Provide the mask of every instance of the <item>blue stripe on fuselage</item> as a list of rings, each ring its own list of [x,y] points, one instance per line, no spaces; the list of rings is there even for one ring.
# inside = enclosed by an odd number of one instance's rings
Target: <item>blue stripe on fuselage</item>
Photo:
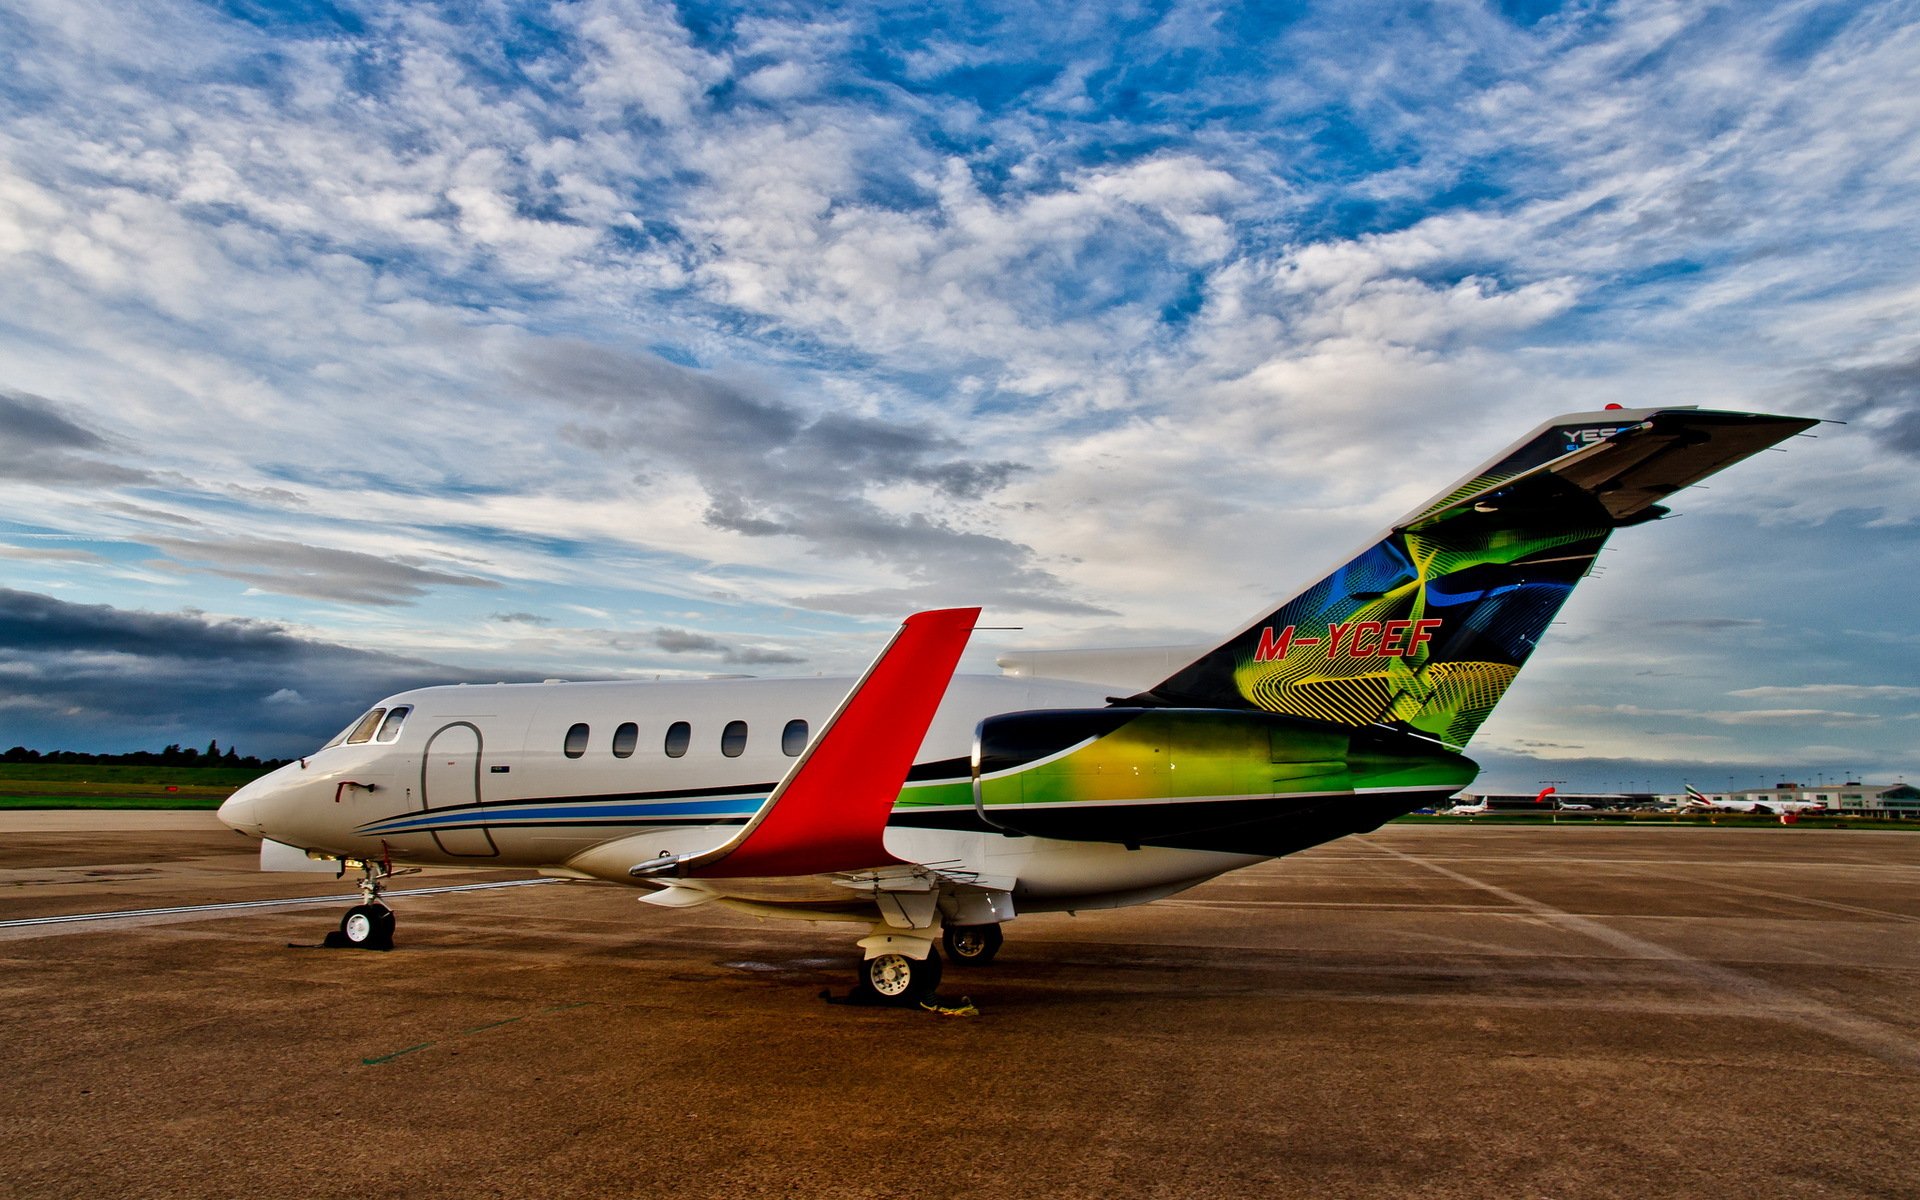
[[[752,816],[765,803],[765,796],[740,797],[693,801],[604,802],[590,803],[491,804],[454,810],[434,811],[381,819],[361,826],[359,832],[368,835],[426,832],[480,825],[495,827],[532,826],[551,823],[602,820],[612,823],[644,822],[650,819],[691,817],[743,818]]]

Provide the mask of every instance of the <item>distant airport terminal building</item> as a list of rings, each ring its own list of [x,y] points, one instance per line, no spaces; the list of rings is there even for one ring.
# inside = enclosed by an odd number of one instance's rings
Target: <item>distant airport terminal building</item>
[[[1704,799],[1712,802],[1774,806],[1782,802],[1823,803],[1831,813],[1868,817],[1920,817],[1920,787],[1908,784],[1869,784],[1850,782],[1807,786],[1787,781],[1768,787],[1700,793]],[[1596,810],[1683,807],[1689,796],[1683,791],[1662,793],[1640,792],[1581,793],[1558,792],[1542,797],[1536,794],[1462,792],[1459,798],[1464,803],[1486,803],[1490,811],[1549,810],[1556,807],[1577,806]]]

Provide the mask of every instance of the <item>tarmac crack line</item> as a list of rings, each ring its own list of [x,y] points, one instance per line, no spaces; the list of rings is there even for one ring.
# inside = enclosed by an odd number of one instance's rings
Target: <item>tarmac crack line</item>
[[[1841,1010],[1775,984],[1613,928],[1597,920],[1562,910],[1546,903],[1413,855],[1374,843],[1361,842],[1372,849],[1504,899],[1540,919],[1638,957],[1657,959],[1693,981],[1735,996],[1771,1014],[1841,1040],[1889,1064],[1920,1071],[1920,1042],[1878,1021]]]

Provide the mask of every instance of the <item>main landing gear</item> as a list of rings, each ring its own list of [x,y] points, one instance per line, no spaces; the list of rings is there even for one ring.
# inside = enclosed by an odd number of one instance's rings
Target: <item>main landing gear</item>
[[[849,875],[837,881],[872,900],[877,919],[858,944],[865,955],[850,1002],[910,1007],[930,1000],[941,981],[943,962],[941,951],[956,964],[983,966],[992,960],[1004,943],[1000,924],[1015,915],[1011,888],[994,888],[974,874],[950,876],[925,866],[908,865]]]
[[[992,962],[1004,942],[1004,936],[998,924],[947,926],[943,933],[943,944],[949,957],[957,964],[984,966]]]
[[[863,963],[857,988],[870,1002],[906,1007],[917,1005],[931,998],[941,979],[942,967],[939,952],[929,947],[926,958],[916,959],[897,953],[882,954]]]
[[[930,1000],[941,982],[944,965],[940,951],[929,945],[924,958],[915,958],[906,953],[886,952],[863,961],[856,986],[856,998],[866,1003],[912,1007]],[[941,938],[947,954],[957,965],[983,966],[991,962],[1003,944],[1004,937],[998,924],[947,926]]]

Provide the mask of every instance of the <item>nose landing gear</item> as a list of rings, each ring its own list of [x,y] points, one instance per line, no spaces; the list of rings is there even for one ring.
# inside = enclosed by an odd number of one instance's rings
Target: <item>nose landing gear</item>
[[[384,856],[381,860],[342,860],[341,875],[350,867],[357,867],[361,873],[359,888],[363,902],[349,909],[342,919],[338,930],[326,936],[325,945],[383,951],[392,949],[396,919],[394,913],[381,898],[382,882],[397,874],[413,873],[416,868],[395,872],[389,857]]]
[[[382,904],[362,904],[350,908],[342,920],[338,934],[345,944],[355,948],[385,950],[392,948],[396,919],[391,909]]]

